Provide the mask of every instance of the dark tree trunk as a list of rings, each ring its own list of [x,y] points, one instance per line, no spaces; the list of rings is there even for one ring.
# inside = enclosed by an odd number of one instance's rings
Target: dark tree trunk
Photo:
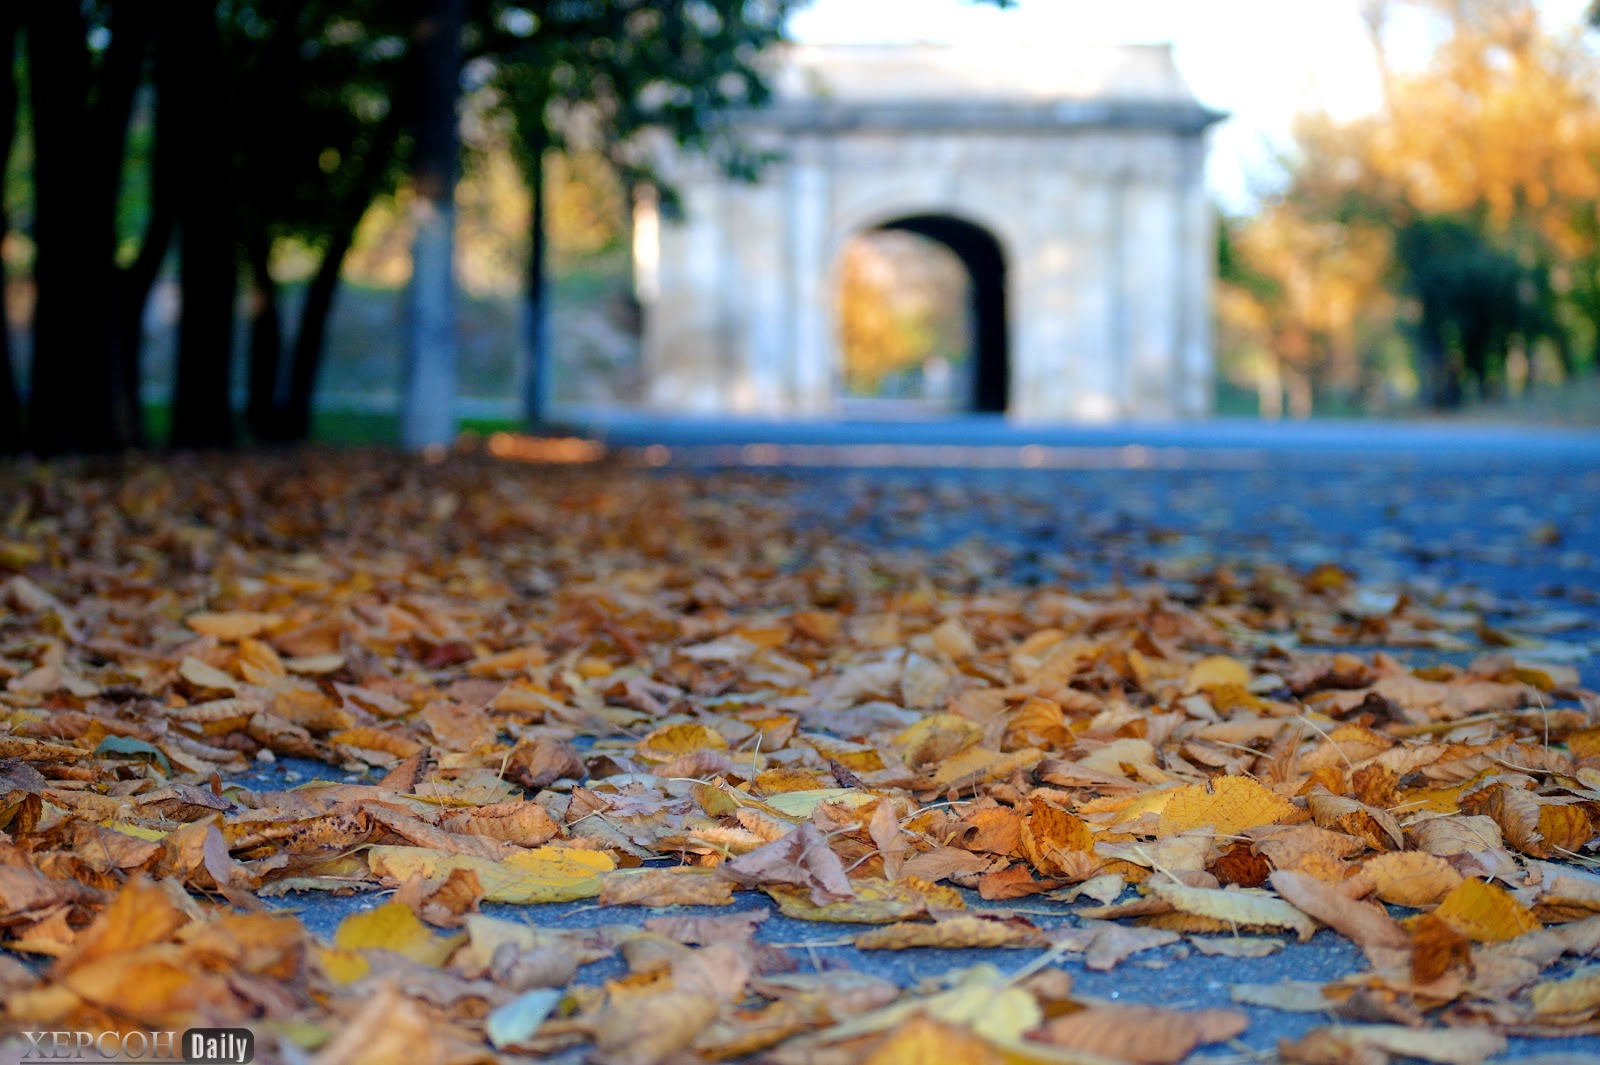
[[[1440,310],[1433,301],[1424,299],[1418,338],[1419,358],[1422,381],[1422,392],[1426,405],[1433,409],[1448,409],[1459,405],[1460,399],[1459,383],[1451,371]]]
[[[35,154],[33,182],[36,194],[34,279],[37,287],[27,443],[40,454],[117,448],[115,410],[116,381],[110,359],[109,326],[114,265],[116,192],[121,170],[120,153],[98,141],[115,109],[107,93],[91,108],[87,95],[92,75],[86,43],[87,26],[78,5],[69,3],[27,4],[26,20]],[[113,40],[113,51],[126,44]]]
[[[0,15],[0,174],[5,174],[16,129],[19,95],[15,77],[16,42],[20,31],[20,6],[10,5]],[[7,284],[3,260],[0,260],[0,453],[10,453],[19,449],[22,442],[22,413],[11,348],[9,316],[5,312]],[[4,196],[0,196],[0,244],[9,230],[9,220],[5,208]]]
[[[182,298],[171,445],[180,448],[230,447],[235,441],[231,388],[232,337],[238,288],[237,223],[229,142],[228,72],[213,6],[201,0],[173,0],[171,15],[178,28],[176,36],[189,60],[183,71],[182,120],[178,141],[181,198],[180,283]]]
[[[276,285],[270,273],[271,237],[259,228],[244,241],[250,278],[250,329],[248,394],[246,414],[247,424],[257,442],[271,441],[279,402],[283,352],[283,330]]]
[[[149,4],[123,2],[111,6],[109,28],[111,42],[104,57],[90,111],[90,127],[101,157],[96,169],[104,184],[100,193],[111,214],[112,241],[108,283],[110,313],[103,329],[111,381],[113,432],[118,446],[131,446],[143,443],[142,408],[139,386],[138,334],[131,349],[119,324],[125,317],[126,290],[122,272],[115,267],[115,215],[127,149],[133,107],[144,73],[153,9]]]
[[[337,294],[342,265],[354,241],[355,223],[333,238],[307,290],[296,332],[287,392],[282,410],[281,422],[285,441],[301,442],[309,438],[315,394],[326,345],[327,327]]]
[[[143,319],[150,295],[169,250],[177,218],[178,174],[173,164],[172,138],[182,120],[180,71],[189,58],[178,48],[172,34],[158,25],[153,77],[154,97],[153,143],[150,171],[148,216],[135,259],[116,273],[115,286],[115,318],[112,324],[112,362],[117,381],[118,424],[132,428],[127,442],[140,446],[146,443],[143,421],[142,385]]]
[[[375,131],[359,178],[354,184],[328,238],[319,267],[308,286],[301,308],[286,368],[280,367],[272,381],[271,413],[259,425],[252,421],[252,429],[263,442],[286,444],[304,442],[310,434],[315,395],[325,350],[328,325],[338,292],[342,265],[354,243],[357,228],[381,183],[407,119],[398,98],[392,102],[390,113]],[[251,380],[251,405],[256,405],[258,382]]]
[[[523,420],[530,430],[537,430],[548,422],[550,398],[551,366],[547,264],[547,238],[544,158],[548,145],[541,114],[527,136],[525,171],[531,198],[525,316],[527,362],[524,381]]]

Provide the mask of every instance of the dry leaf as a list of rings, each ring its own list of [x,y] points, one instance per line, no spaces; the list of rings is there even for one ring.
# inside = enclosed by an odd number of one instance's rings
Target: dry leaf
[[[764,889],[776,902],[784,915],[805,920],[862,923],[886,923],[914,918],[931,912],[965,909],[965,903],[961,895],[953,889],[908,876],[892,881],[865,877],[854,882],[854,894],[848,899],[817,904],[813,893],[797,888],[770,884]]]
[[[1175,1065],[1201,1044],[1229,1041],[1247,1029],[1249,1019],[1240,1011],[1216,1009],[1193,1011],[1178,1011],[1138,1005],[1094,1006],[1051,1020],[1030,1036],[1060,1048],[1087,1052],[1141,1065]]]
[[[1336,888],[1304,873],[1281,870],[1272,874],[1269,880],[1272,886],[1287,901],[1366,949],[1378,948],[1403,949],[1410,947],[1410,935],[1379,906],[1354,900]]]
[[[855,939],[855,947],[864,950],[901,950],[923,947],[952,948],[1037,947],[1045,944],[1045,938],[1038,928],[1023,918],[1002,918],[973,914],[963,914],[940,919],[932,923],[902,922],[860,933]]]
[[[645,870],[620,870],[607,874],[603,882],[599,897],[600,905],[638,905],[656,907],[683,905],[728,905],[732,903],[733,882],[717,877],[713,870],[687,869],[649,869]]]
[[[1476,879],[1464,879],[1442,899],[1432,914],[1474,941],[1493,942],[1510,939],[1541,927],[1537,919],[1501,887]]]
[[[1420,1059],[1445,1065],[1472,1065],[1504,1052],[1506,1041],[1504,1036],[1482,1029],[1462,1028],[1424,1029],[1390,1025],[1349,1025],[1336,1028],[1315,1029],[1296,1042],[1285,1042],[1279,1049],[1286,1061],[1316,1063],[1351,1060],[1351,1052],[1371,1050],[1387,1055]]]
[[[517,852],[499,862],[463,855],[412,847],[377,846],[368,850],[368,862],[374,874],[402,882],[416,875],[442,879],[458,868],[476,873],[487,901],[513,903],[557,902],[599,896],[603,874],[615,868],[615,861],[602,852],[545,847]]]
[[[1221,921],[1235,927],[1286,928],[1294,931],[1302,942],[1311,938],[1317,926],[1307,915],[1277,896],[1249,889],[1226,890],[1197,888],[1169,883],[1152,883],[1148,886],[1153,895],[1180,912]]]
[[[1158,832],[1162,835],[1173,835],[1209,825],[1220,835],[1233,835],[1250,828],[1281,822],[1298,812],[1294,804],[1256,781],[1246,777],[1225,776],[1176,789],[1161,809]]]

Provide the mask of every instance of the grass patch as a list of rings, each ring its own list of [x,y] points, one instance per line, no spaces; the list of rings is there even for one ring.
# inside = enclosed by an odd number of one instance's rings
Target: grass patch
[[[319,409],[313,413],[311,443],[334,447],[394,446],[400,441],[400,417],[395,413],[345,409]],[[162,446],[168,438],[171,425],[171,409],[165,404],[147,404],[144,409],[144,421],[147,438],[154,446]],[[458,431],[486,435],[502,431],[519,431],[522,423],[514,419],[464,418],[458,422]],[[243,442],[248,443],[247,434],[241,429]]]

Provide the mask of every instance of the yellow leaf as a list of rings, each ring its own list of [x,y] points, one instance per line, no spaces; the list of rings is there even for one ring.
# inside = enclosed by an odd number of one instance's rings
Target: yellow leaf
[[[998,919],[977,915],[961,914],[931,923],[919,922],[902,922],[860,933],[854,941],[858,949],[900,950],[918,948],[1015,947],[1038,946],[1044,944],[1044,937],[1038,928],[1022,919]]]
[[[816,1037],[834,1043],[892,1029],[917,1015],[936,1017],[946,1023],[968,1029],[1004,1048],[1003,1062],[1064,1061],[1051,1048],[1040,1046],[1037,1053],[1023,1043],[1022,1034],[1038,1026],[1044,1017],[1033,994],[1014,986],[993,965],[979,964],[962,974],[956,987],[924,999],[907,998],[844,1020]],[[944,1055],[937,1054],[921,1060],[945,1061]]]
[[[371,967],[367,958],[354,950],[317,947],[316,954],[318,961],[326,975],[337,984],[346,985],[364,978],[370,973]]]
[[[370,726],[360,726],[339,731],[329,737],[330,741],[359,751],[374,752],[399,758],[408,758],[422,749],[422,745],[417,741],[401,734]]]
[[[714,730],[702,724],[683,723],[659,727],[638,743],[638,753],[640,757],[655,761],[668,761],[681,755],[706,750],[727,750],[727,740]]]
[[[1161,836],[1175,835],[1203,826],[1212,826],[1219,835],[1233,835],[1250,828],[1282,822],[1298,811],[1295,804],[1253,779],[1237,776],[1221,776],[1205,782],[1175,789],[1160,812],[1158,832]]]
[[[1212,688],[1232,685],[1247,688],[1251,678],[1249,667],[1229,656],[1216,655],[1201,659],[1191,667],[1185,679],[1184,689],[1187,694]]]
[[[1567,979],[1542,982],[1531,987],[1530,995],[1535,1013],[1541,1016],[1591,1015],[1600,1007],[1600,967],[1590,966],[1580,970]]]
[[[543,664],[548,660],[548,654],[541,645],[527,645],[478,658],[467,665],[467,672],[474,676],[514,676]]]
[[[445,877],[456,868],[474,871],[485,891],[485,901],[523,904],[574,900],[598,896],[601,889],[601,874],[614,869],[616,864],[605,852],[549,847],[522,850],[500,862],[425,848],[394,846],[375,846],[368,851],[368,863],[374,874],[403,881],[416,874],[432,879]]]
[[[797,818],[809,817],[816,807],[825,804],[838,804],[854,807],[873,801],[877,796],[859,789],[831,788],[784,792],[766,797],[763,805],[790,817]]]
[[[1537,918],[1502,888],[1481,880],[1468,878],[1463,880],[1448,893],[1434,912],[1436,916],[1473,940],[1491,942],[1510,939],[1542,927]]]
[[[340,950],[351,951],[381,949],[402,955],[427,966],[436,967],[442,964],[462,941],[462,937],[437,937],[420,919],[410,907],[401,902],[392,901],[371,910],[352,914],[342,921],[335,933],[334,946]]]

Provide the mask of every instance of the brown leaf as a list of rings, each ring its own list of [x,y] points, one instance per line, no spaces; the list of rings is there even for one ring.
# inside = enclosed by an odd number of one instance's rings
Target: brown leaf
[[[1233,1039],[1247,1028],[1249,1019],[1241,1011],[1216,1009],[1187,1012],[1138,1005],[1094,1006],[1049,1021],[1029,1037],[1065,1049],[1081,1051],[1142,1065],[1175,1065],[1199,1045]]]
[[[791,832],[719,867],[718,874],[746,887],[790,885],[804,890],[815,905],[850,899],[855,896],[840,860],[829,847],[814,824],[808,821]]]
[[[491,838],[523,847],[543,846],[557,834],[559,827],[544,806],[535,801],[507,801],[458,811],[441,818],[440,826],[449,831]]]
[[[611,1001],[594,1021],[594,1040],[597,1060],[605,1065],[654,1065],[689,1046],[716,1016],[720,1007],[717,1000],[702,992],[668,990],[653,994],[635,994]]]
[[[1391,949],[1407,949],[1411,943],[1410,937],[1400,925],[1386,914],[1381,907],[1352,899],[1336,887],[1299,872],[1279,870],[1269,878],[1272,887],[1297,908],[1309,914],[1353,941],[1368,952],[1376,948]]]
[[[733,881],[715,875],[714,870],[685,869],[669,869],[627,870],[608,874],[603,883],[599,898],[600,905],[635,905],[657,907],[684,905],[728,905],[732,903]]]
[[[1434,914],[1425,914],[1411,926],[1412,941],[1411,976],[1415,984],[1430,984],[1452,971],[1469,969],[1471,962],[1471,945],[1468,939]]]

